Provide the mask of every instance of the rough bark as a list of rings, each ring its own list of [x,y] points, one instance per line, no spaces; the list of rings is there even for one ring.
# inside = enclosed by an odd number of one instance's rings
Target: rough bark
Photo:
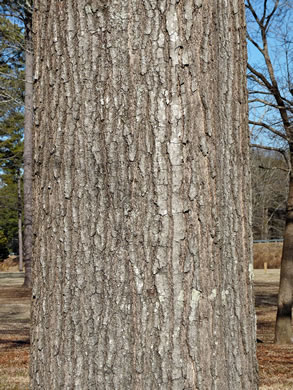
[[[25,73],[25,115],[24,138],[24,173],[23,177],[24,197],[24,256],[25,272],[24,287],[31,287],[32,282],[31,277],[32,242],[32,167],[33,163],[32,148],[32,138],[33,116],[33,62],[32,39],[32,19],[31,14],[28,14],[26,21],[26,57],[25,66],[26,64]]]
[[[19,175],[17,180],[18,186],[18,238],[19,258],[19,271],[22,272],[23,270],[23,243],[22,224],[22,208],[23,210],[22,202],[21,183],[21,179]]]
[[[248,126],[247,121],[245,19],[242,1],[111,1],[35,1],[34,21],[36,65],[34,149],[34,227],[31,389],[173,389],[256,389],[255,324],[252,291],[249,152]]]
[[[282,256],[281,263],[280,282],[278,300],[278,306],[275,331],[275,343],[280,344],[289,344],[293,343],[292,318],[293,294],[293,173],[291,169],[290,177],[286,216],[286,225],[284,235]],[[291,153],[291,167],[293,162],[293,147]]]

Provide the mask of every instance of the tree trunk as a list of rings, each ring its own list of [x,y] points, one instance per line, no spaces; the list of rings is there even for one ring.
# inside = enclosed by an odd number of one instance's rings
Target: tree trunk
[[[280,344],[289,344],[293,343],[292,320],[293,289],[293,173],[291,169],[289,184],[289,190],[286,215],[286,223],[283,242],[283,249],[281,263],[280,282],[278,300],[278,306],[275,330],[275,343]],[[291,167],[293,166],[293,148],[290,152],[291,158]]]
[[[17,180],[18,186],[18,237],[19,245],[18,243],[19,253],[19,271],[22,272],[23,270],[23,244],[22,225],[22,203],[21,184],[21,179],[19,175]]]
[[[31,378],[32,389],[122,389],[226,389],[256,389],[255,318],[252,290],[251,222],[248,125],[247,120],[245,20],[243,1],[137,1],[53,1],[40,0],[35,3],[34,31],[36,67],[34,150],[34,245]]]
[[[32,39],[32,28],[31,15],[28,15],[26,25],[26,63],[25,74],[26,78],[25,85],[25,117],[24,140],[24,174],[23,178],[24,184],[24,252],[25,274],[24,287],[31,287],[32,282],[31,277],[32,240],[32,137],[33,115],[33,62]]]

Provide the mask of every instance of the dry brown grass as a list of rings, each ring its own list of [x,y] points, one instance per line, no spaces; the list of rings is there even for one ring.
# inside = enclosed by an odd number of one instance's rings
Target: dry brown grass
[[[8,256],[10,257],[4,260],[5,261],[0,262],[0,272],[18,272],[19,267],[18,265],[19,261],[18,257],[14,256]],[[0,389],[1,390],[1,387]]]
[[[29,339],[27,338],[20,340],[20,338],[15,335],[11,336],[6,339],[2,339],[2,334],[1,336],[0,361],[0,390],[28,390],[29,386],[28,370],[29,360]]]
[[[3,272],[1,272],[0,285],[0,390],[29,390],[29,384],[28,369],[29,363],[29,311],[31,291],[26,288],[22,288],[23,279],[22,274],[10,274],[5,271],[13,272],[18,267],[16,258],[10,258],[5,263],[5,268],[1,263]]]
[[[265,272],[262,270],[255,270],[255,292],[256,302],[257,324],[257,337],[264,342],[257,344],[257,352],[259,367],[260,390],[286,390],[293,389],[293,345],[289,345],[281,346],[273,344],[274,338],[274,326],[276,317],[277,301],[280,270],[269,270]]]
[[[264,263],[266,262],[268,268],[272,269],[276,269],[280,268],[283,242],[273,242],[271,243],[254,243],[253,247],[254,263],[254,269],[264,269]]]

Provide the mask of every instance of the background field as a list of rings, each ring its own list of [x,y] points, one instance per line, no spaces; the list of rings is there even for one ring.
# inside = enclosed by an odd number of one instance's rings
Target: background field
[[[273,242],[269,243],[255,243],[253,247],[254,255],[254,269],[263,269],[265,261],[267,263],[267,267],[271,269],[276,269],[280,268],[281,260],[282,249],[283,243],[281,242]]]
[[[293,346],[277,346],[273,344],[274,336],[274,327],[280,271],[276,269],[263,270],[264,257],[268,264],[268,268],[277,264],[281,249],[281,243],[273,243],[274,251],[271,244],[257,244],[255,251],[258,257],[254,260],[261,269],[255,269],[255,296],[257,319],[257,338],[263,342],[257,343],[257,351],[259,366],[260,390],[276,390],[293,389]],[[30,290],[22,288],[23,274],[17,272],[17,263],[16,259],[11,259],[0,265],[0,390],[28,390],[29,342],[29,322],[30,300]]]

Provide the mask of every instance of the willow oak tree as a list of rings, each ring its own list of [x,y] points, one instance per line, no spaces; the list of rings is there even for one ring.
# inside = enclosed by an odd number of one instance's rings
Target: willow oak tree
[[[252,287],[248,110],[246,88],[245,12],[242,1],[164,1],[118,0],[113,2],[80,0],[62,1],[35,1],[34,30],[35,75],[34,180],[34,226],[31,385],[33,390],[58,389],[256,389],[255,320]]]
[[[248,62],[248,75],[250,94],[250,103],[256,107],[255,116],[249,123],[261,130],[262,136],[259,140],[265,139],[264,134],[272,140],[272,146],[264,145],[260,143],[252,146],[277,151],[282,156],[287,164],[289,181],[289,186],[283,247],[278,305],[275,333],[275,342],[281,344],[293,343],[292,315],[293,295],[293,173],[292,169],[293,161],[293,79],[293,33],[292,4],[286,0],[262,1],[262,2],[246,0],[246,5],[248,12],[249,28],[248,40],[257,52],[262,61]],[[263,117],[260,119],[260,112]]]
[[[0,0],[0,9],[3,16],[7,18],[18,19],[18,25],[23,26],[24,32],[24,40],[16,42],[17,49],[21,48],[25,55],[25,99],[24,103],[25,107],[24,130],[24,151],[23,155],[24,165],[23,180],[24,196],[23,194],[24,202],[24,252],[25,274],[24,287],[31,287],[31,268],[32,246],[32,163],[32,137],[33,115],[33,62],[32,39],[32,20],[33,0]]]

